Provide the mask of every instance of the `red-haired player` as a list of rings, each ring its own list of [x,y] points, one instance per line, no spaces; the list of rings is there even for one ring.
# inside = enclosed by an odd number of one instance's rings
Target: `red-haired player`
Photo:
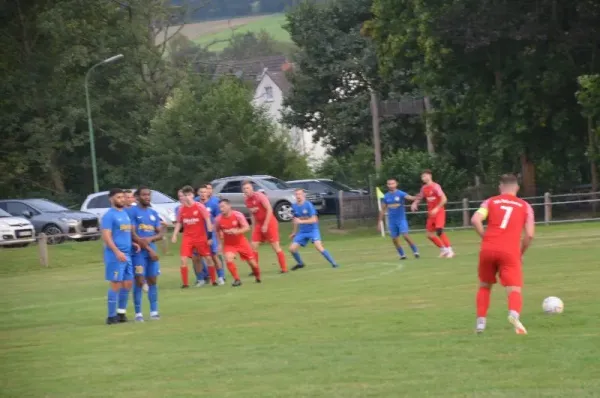
[[[253,272],[256,282],[260,284],[260,270],[256,260],[254,251],[244,235],[250,228],[243,214],[237,211],[231,209],[230,202],[226,199],[220,199],[219,206],[221,213],[215,220],[215,231],[219,234],[221,250],[225,257],[227,266],[234,280],[232,287],[240,286],[241,284],[237,268],[234,262],[237,253],[243,261],[247,261]]]
[[[258,246],[264,242],[269,242],[277,256],[281,273],[288,273],[285,255],[280,245],[280,240],[277,220],[274,215],[272,207],[266,195],[260,192],[255,192],[251,182],[246,181],[242,184],[242,188],[245,198],[245,203],[251,214],[253,227],[251,240],[256,259],[258,262]]]
[[[440,257],[451,258],[455,256],[449,240],[444,231],[446,216],[445,205],[447,202],[447,198],[440,185],[436,183],[432,180],[432,174],[431,170],[424,170],[421,176],[422,181],[424,184],[421,189],[420,193],[416,195],[416,199],[411,206],[411,211],[416,211],[421,200],[425,198],[427,205],[428,217],[426,223],[426,227],[428,239],[432,241],[441,250]]]
[[[528,334],[519,318],[522,306],[522,300],[521,291],[523,283],[522,268],[522,257],[529,246],[534,236],[534,215],[532,207],[525,201],[516,196],[519,189],[517,178],[513,175],[502,175],[499,187],[500,195],[492,197],[483,202],[481,206],[473,216],[471,221],[478,234],[482,237],[478,270],[480,284],[477,296],[477,315],[476,330],[479,334],[484,331],[486,326],[486,317],[489,304],[492,285],[496,283],[496,275],[499,274],[500,281],[507,291],[509,312],[508,320],[514,326],[516,334]],[[485,231],[482,222],[487,219],[487,228]],[[524,229],[524,237],[520,238]]]

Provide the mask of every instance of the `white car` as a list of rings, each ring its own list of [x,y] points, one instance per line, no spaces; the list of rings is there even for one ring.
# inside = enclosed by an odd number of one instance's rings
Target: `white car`
[[[173,226],[176,220],[175,210],[180,203],[169,196],[155,190],[151,190],[151,205],[158,213],[162,221],[163,221],[169,226]],[[92,213],[101,218],[111,207],[108,195],[108,191],[101,192],[90,194],[83,203],[80,210],[83,211]]]
[[[4,210],[0,209],[0,246],[26,246],[31,243],[35,242],[35,230],[33,224],[25,218],[17,217],[12,216]],[[14,242],[17,240],[18,238],[18,242]]]

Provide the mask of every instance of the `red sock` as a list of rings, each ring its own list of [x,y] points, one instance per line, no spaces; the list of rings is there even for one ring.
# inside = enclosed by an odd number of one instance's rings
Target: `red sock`
[[[215,266],[208,266],[209,276],[210,274],[210,279],[211,283],[215,283],[217,278],[217,275]]]
[[[235,263],[231,262],[227,262],[227,267],[229,271],[234,279],[235,280],[239,280],[239,275]]]
[[[287,266],[284,252],[282,251],[276,253],[281,270],[281,271],[286,272],[287,272]]]
[[[443,245],[441,240],[436,236],[428,236],[428,239],[433,242],[436,246],[441,248]]]
[[[514,311],[519,314],[521,313],[522,307],[522,297],[521,292],[513,291],[508,295],[508,308],[510,311]]]
[[[259,255],[258,251],[256,251],[254,252],[255,258],[255,259],[258,265],[259,259]]]
[[[442,233],[440,237],[444,247],[450,248],[451,246],[450,242],[446,234],[444,233]]]
[[[477,311],[477,317],[486,317],[490,302],[491,289],[487,287],[480,287],[477,293],[476,301]]]
[[[182,282],[183,285],[187,286],[189,285],[188,272],[188,267],[186,266],[181,266],[180,269],[181,278]]]
[[[251,267],[255,277],[256,280],[260,279],[260,272],[261,272],[259,267],[257,263],[256,267],[253,267],[251,264],[250,267]]]

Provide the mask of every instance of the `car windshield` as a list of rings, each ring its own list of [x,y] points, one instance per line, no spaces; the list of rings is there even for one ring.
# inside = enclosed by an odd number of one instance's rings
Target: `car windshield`
[[[27,203],[38,210],[42,212],[57,212],[70,211],[66,207],[50,201],[42,199],[33,199],[27,201]]]
[[[351,191],[351,188],[343,184],[336,182],[332,180],[321,180],[322,183],[326,184],[331,187],[335,189],[335,190],[348,192]]]
[[[0,210],[0,218],[5,217],[11,217],[11,215],[5,211],[1,209]]]
[[[267,188],[270,190],[285,190],[292,189],[292,187],[283,181],[273,177],[269,178],[260,179],[260,180],[265,186]]]
[[[172,198],[160,192],[152,190],[151,197],[151,202],[154,204],[166,204],[175,203],[176,201]]]

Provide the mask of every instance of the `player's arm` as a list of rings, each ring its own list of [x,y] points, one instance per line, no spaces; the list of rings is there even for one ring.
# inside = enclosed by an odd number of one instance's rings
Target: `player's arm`
[[[236,214],[236,219],[237,217],[239,228],[234,229],[234,234],[238,235],[247,233],[250,229],[250,227],[244,216],[241,214]]]
[[[113,218],[109,215],[105,215],[102,219],[101,225],[102,233],[102,239],[104,243],[115,255],[119,261],[125,261],[126,258],[124,253],[119,250],[116,246],[113,239],[112,234],[112,226]]]
[[[177,214],[177,218],[176,222],[171,239],[172,243],[176,243],[177,241],[177,237],[180,232],[182,225],[181,209],[180,208]]]
[[[261,205],[265,208],[266,212],[266,216],[262,228],[267,228],[273,216],[273,210],[271,205],[270,202],[264,193],[263,195],[260,195],[261,199]]]
[[[485,231],[483,223],[487,218],[488,214],[488,202],[487,200],[482,203],[480,207],[474,214],[471,219],[471,223],[474,228],[480,237],[484,236]]]
[[[309,211],[308,218],[300,219],[298,221],[299,224],[313,224],[318,223],[318,216],[316,210],[312,204],[312,203],[308,202],[309,206]]]
[[[440,198],[440,201],[436,207],[435,205],[435,209],[439,209],[438,210],[444,207],[447,203],[448,202],[447,197],[439,184],[436,184],[436,186],[435,190],[437,194]]]
[[[424,196],[423,193],[423,188],[421,188],[420,192],[416,195],[414,197],[413,202],[411,206],[411,209],[413,212],[418,210],[418,207],[420,203]]]
[[[528,204],[527,213],[527,217],[524,229],[525,229],[525,233],[521,245],[521,255],[525,254],[531,243],[534,238],[535,230],[535,221],[533,208]]]
[[[205,222],[207,232],[208,240],[212,240],[213,230],[213,225],[211,219],[210,214],[206,208],[207,207],[201,207],[201,212]]]

